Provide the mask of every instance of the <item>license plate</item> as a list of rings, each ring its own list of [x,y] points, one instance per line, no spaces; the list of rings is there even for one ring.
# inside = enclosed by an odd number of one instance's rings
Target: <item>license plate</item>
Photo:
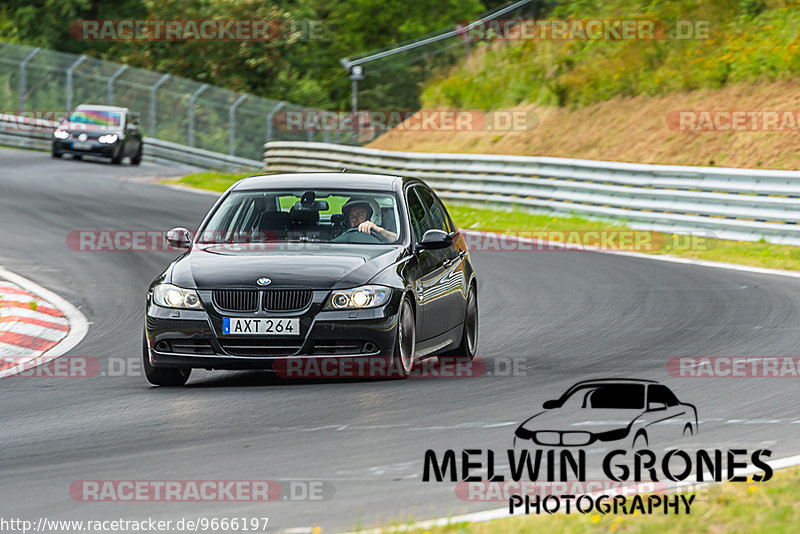
[[[223,318],[223,334],[228,335],[273,335],[296,336],[300,336],[299,318]]]
[[[90,150],[92,147],[91,143],[89,143],[73,142],[72,148],[78,150]]]

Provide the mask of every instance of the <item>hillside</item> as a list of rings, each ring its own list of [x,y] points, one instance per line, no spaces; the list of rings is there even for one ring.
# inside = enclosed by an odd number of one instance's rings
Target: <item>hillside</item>
[[[800,112],[800,82],[791,81],[735,85],[715,90],[682,91],[662,96],[617,97],[607,101],[572,110],[566,108],[548,107],[523,104],[514,109],[534,110],[539,119],[538,125],[530,131],[500,133],[492,132],[412,132],[392,131],[379,138],[368,147],[392,150],[432,152],[461,152],[551,156],[649,163],[784,169],[800,169],[800,130],[789,127],[784,131],[736,131],[718,132],[673,130],[668,126],[667,117],[679,110],[764,110]]]
[[[533,110],[539,116],[539,124],[529,131],[503,132],[389,132],[369,146],[398,150],[443,151],[555,156],[660,163],[788,169],[800,169],[798,114],[800,103],[800,3],[780,0],[675,0],[660,2],[609,0],[567,0],[547,14],[548,21],[655,21],[661,31],[656,39],[502,39],[476,44],[470,58],[425,84],[421,99],[425,109],[497,110],[504,109]],[[667,118],[688,110],[788,113],[789,122],[779,129],[760,128],[731,131],[682,131],[668,125]]]

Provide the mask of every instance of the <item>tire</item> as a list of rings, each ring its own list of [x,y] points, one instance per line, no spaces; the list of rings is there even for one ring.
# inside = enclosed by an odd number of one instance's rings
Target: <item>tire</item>
[[[131,164],[135,165],[139,165],[141,161],[142,157],[143,149],[143,145],[144,144],[140,143],[136,153],[131,159]]]
[[[113,164],[121,164],[124,156],[124,143],[120,143],[122,144],[117,145],[118,148],[114,153],[111,160]]]
[[[52,149],[51,153],[51,157],[53,158],[60,159],[62,158],[63,154],[62,152],[55,150],[57,149]]]
[[[153,367],[150,363],[148,346],[146,337],[143,333],[143,366],[147,380],[153,385],[162,386],[183,386],[188,380],[191,373],[191,369],[174,368],[165,368]]]
[[[472,361],[476,354],[478,339],[478,332],[479,324],[477,290],[473,283],[468,292],[461,338],[457,347],[446,352],[443,356],[467,360]]]
[[[81,155],[73,155],[73,159],[76,160],[82,160],[83,158],[83,156]]]
[[[413,370],[416,359],[415,358],[416,329],[414,311],[408,297],[404,297],[400,305],[398,316],[397,334],[395,340],[395,346],[392,364],[390,368],[392,372],[387,374],[391,377],[403,379],[408,377]]]

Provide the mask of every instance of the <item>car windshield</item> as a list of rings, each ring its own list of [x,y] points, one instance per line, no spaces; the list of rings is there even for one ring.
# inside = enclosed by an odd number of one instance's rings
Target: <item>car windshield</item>
[[[102,110],[86,109],[80,109],[75,111],[69,116],[68,121],[72,123],[96,126],[116,127],[121,125],[122,115],[120,112]]]
[[[216,210],[198,239],[199,244],[226,243],[299,242],[376,244],[392,244],[400,242],[402,235],[397,201],[394,194],[370,191],[297,189],[289,191],[285,190],[236,191],[230,194]]]
[[[580,387],[574,390],[562,404],[563,408],[614,409],[644,409],[645,387],[641,384],[595,384]]]

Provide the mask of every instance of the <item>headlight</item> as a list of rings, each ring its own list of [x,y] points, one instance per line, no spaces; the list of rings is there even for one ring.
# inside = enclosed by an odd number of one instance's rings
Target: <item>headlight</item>
[[[65,130],[62,130],[58,129],[54,131],[53,135],[55,138],[62,139],[66,139],[69,137],[69,133]]]
[[[111,144],[117,141],[118,137],[116,134],[107,134],[105,135],[101,135],[98,139],[99,142],[105,144]]]
[[[169,308],[192,309],[203,309],[202,305],[196,291],[191,289],[185,289],[169,284],[160,284],[154,288],[153,295],[154,302],[160,306]]]
[[[350,289],[334,291],[323,309],[327,310],[358,309],[371,308],[381,306],[387,302],[391,293],[391,288],[381,286],[369,285]]]

